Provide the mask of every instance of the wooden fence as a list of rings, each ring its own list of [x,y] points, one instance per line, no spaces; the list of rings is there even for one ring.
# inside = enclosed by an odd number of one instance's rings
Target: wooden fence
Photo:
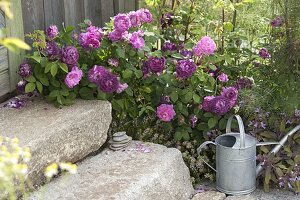
[[[3,13],[0,13],[0,28],[6,27],[9,36],[21,38],[24,38],[24,34],[30,33],[37,29],[43,30],[49,25],[54,24],[61,28],[63,23],[67,26],[70,25],[75,26],[79,23],[84,21],[84,19],[90,19],[94,25],[102,27],[104,23],[109,21],[111,17],[121,12],[127,12],[138,9],[138,0],[11,0],[12,4],[12,10],[14,14],[14,20],[9,20],[4,17]],[[15,91],[16,85],[19,79],[16,73],[18,66],[22,61],[24,56],[24,50],[16,53],[8,52],[5,48],[0,46],[0,102],[13,95],[13,91]]]
[[[67,26],[71,25],[74,26],[81,22],[85,19],[90,19],[94,25],[99,26],[103,26],[105,22],[109,21],[111,17],[121,12],[128,12],[132,10],[136,10],[138,7],[138,0],[22,0],[22,5],[24,25],[24,29],[25,33],[29,33],[36,29],[40,29],[44,30],[48,25],[54,24],[61,28],[63,23]]]

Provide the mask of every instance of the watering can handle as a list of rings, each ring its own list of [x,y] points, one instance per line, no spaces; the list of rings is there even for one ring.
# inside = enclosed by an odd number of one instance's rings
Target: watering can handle
[[[203,143],[197,148],[197,153],[200,157],[201,160],[206,164],[213,170],[216,172],[217,172],[215,168],[214,168],[203,159],[200,155],[200,154],[202,150],[202,149],[206,147],[206,145],[211,144],[217,145],[213,142],[211,141],[207,141]]]
[[[245,148],[245,132],[244,125],[242,119],[239,115],[234,115],[230,117],[227,122],[226,129],[226,133],[230,133],[231,132],[231,128],[233,117],[235,117],[237,119],[240,133],[240,146],[241,148]]]

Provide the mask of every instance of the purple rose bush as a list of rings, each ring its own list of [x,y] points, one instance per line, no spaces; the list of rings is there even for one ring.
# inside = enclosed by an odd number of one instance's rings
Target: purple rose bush
[[[169,40],[161,40],[158,31],[154,27],[152,14],[146,8],[135,11],[117,14],[104,28],[96,27],[89,19],[80,25],[81,33],[73,33],[74,27],[67,27],[60,31],[57,26],[52,25],[44,31],[36,31],[30,35],[36,51],[27,56],[27,60],[19,66],[18,73],[22,79],[18,85],[18,90],[25,93],[38,92],[57,105],[71,105],[76,98],[109,100],[114,108],[114,115],[121,120],[133,120],[139,117],[144,118],[154,117],[157,122],[171,124],[178,140],[186,136],[185,131],[189,133],[196,130],[202,131],[202,125],[214,117],[216,124],[208,123],[207,129],[217,125],[217,121],[223,116],[230,112],[237,103],[238,95],[238,88],[229,85],[234,83],[223,70],[219,70],[217,75],[212,77],[207,70],[207,66],[213,64],[210,59],[217,51],[217,45],[210,36],[202,36],[197,43],[188,45],[181,41]],[[173,14],[166,14],[159,21],[165,26],[170,26],[173,21]]]

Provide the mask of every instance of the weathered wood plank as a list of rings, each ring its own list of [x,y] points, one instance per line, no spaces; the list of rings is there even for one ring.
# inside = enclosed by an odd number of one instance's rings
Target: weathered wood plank
[[[101,0],[84,0],[85,15],[85,19],[89,19],[91,20],[93,25],[98,26],[102,26],[101,6]]]
[[[47,27],[51,25],[57,25],[60,30],[62,28],[62,24],[64,21],[64,2],[61,0],[44,0],[44,9],[45,23],[45,27]]]
[[[7,49],[5,47],[1,46],[0,49],[0,72],[1,72],[8,69],[8,62]]]
[[[22,7],[24,23],[24,28],[25,34],[30,33],[37,29],[45,29],[44,16],[44,0],[22,0]],[[13,1],[18,4],[21,2],[17,1]],[[18,13],[14,12],[13,11],[14,15],[18,15]]]
[[[110,21],[110,17],[113,17],[115,13],[114,12],[114,2],[111,0],[101,0],[101,13],[102,25],[106,24],[105,23]]]
[[[84,12],[85,14],[84,5],[84,1],[82,0],[64,0],[64,13],[66,26],[75,26],[77,31],[78,31],[81,29],[76,25],[84,21]]]
[[[8,70],[5,71],[0,73],[0,97],[5,95],[6,94],[10,92],[9,75]]]
[[[139,3],[140,5],[139,0],[135,0],[135,10],[138,10],[139,8]]]
[[[1,10],[0,13],[0,28],[4,28],[5,26],[5,17],[3,12]]]
[[[126,0],[124,7],[125,12],[129,12],[135,10],[135,6],[136,0]]]
[[[13,37],[17,37],[21,39],[22,40],[24,40],[24,32],[23,25],[22,10],[21,1],[19,0],[11,0],[12,4],[11,9],[14,14],[14,16],[13,20],[11,20],[7,19],[6,21],[7,35]],[[9,89],[10,91],[14,91],[16,87],[16,85],[19,79],[17,73],[17,69],[20,63],[23,62],[25,51],[21,50],[18,52],[14,53],[9,51],[8,54],[8,58],[9,72],[8,70],[9,76],[9,83],[10,88]],[[40,0],[36,0],[37,3]]]
[[[119,13],[123,13],[125,10],[125,0],[114,0],[114,15],[117,15]]]

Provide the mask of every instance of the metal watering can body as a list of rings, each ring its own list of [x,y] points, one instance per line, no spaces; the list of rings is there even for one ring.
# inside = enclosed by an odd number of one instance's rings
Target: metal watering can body
[[[248,194],[252,192],[256,189],[256,177],[258,173],[262,170],[261,163],[256,168],[256,146],[278,144],[271,152],[276,154],[286,141],[288,136],[284,137],[280,142],[268,142],[258,143],[255,138],[245,133],[243,122],[239,115],[235,115],[235,116],[231,116],[228,120],[226,128],[226,134],[218,136],[214,142],[208,141],[203,143],[197,150],[198,154],[200,155],[202,149],[208,144],[212,144],[216,145],[216,170],[205,161],[204,162],[216,172],[216,179],[217,181],[216,186],[217,190],[227,194],[234,195],[239,195]],[[233,118],[234,117],[237,119],[239,127],[239,133],[235,133],[231,132],[231,126]],[[300,124],[295,131],[293,133],[300,129]],[[286,135],[291,135],[290,133]]]

